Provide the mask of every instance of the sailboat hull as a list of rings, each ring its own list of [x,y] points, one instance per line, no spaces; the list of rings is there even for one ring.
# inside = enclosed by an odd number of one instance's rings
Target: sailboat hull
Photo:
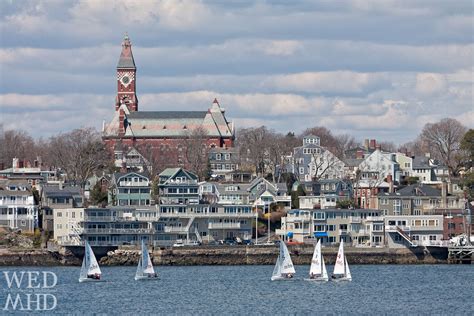
[[[315,282],[328,282],[328,278],[318,277],[320,278],[307,278],[303,279],[306,281]]]
[[[79,282],[81,283],[92,282],[103,282],[105,281],[100,279],[84,278],[79,278]]]
[[[135,280],[158,280],[159,278],[158,276],[154,277],[153,275],[153,277],[145,276],[135,276]]]
[[[352,281],[352,278],[342,277],[343,278],[330,279],[334,282],[348,282]]]
[[[271,279],[271,281],[280,281],[287,280],[291,280],[294,278],[290,278],[282,276],[272,276]]]

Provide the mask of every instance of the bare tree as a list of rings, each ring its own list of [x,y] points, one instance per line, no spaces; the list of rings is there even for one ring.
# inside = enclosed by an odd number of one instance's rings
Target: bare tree
[[[359,145],[357,141],[356,141],[354,137],[348,134],[341,134],[335,136],[336,142],[336,147],[334,150],[333,154],[337,156],[340,160],[341,159],[345,158],[345,153],[346,151]]]
[[[397,145],[396,147],[395,143],[388,141],[383,141],[378,143],[378,145],[380,145],[381,150],[388,152],[396,152],[397,150]]]
[[[209,147],[207,146],[208,132],[204,127],[201,126],[196,128],[185,133],[185,138],[183,141],[184,151],[187,164],[196,175],[202,180],[206,178],[208,174],[209,168],[208,164],[209,154]]]
[[[37,156],[35,142],[31,136],[27,132],[20,130],[19,131],[13,130],[7,130],[0,134],[0,162],[4,163],[5,167],[11,166],[13,158],[18,158],[21,160],[33,161]]]
[[[433,157],[438,159],[447,166],[451,175],[456,175],[463,164],[459,156],[460,146],[462,138],[468,129],[458,121],[451,118],[445,118],[436,123],[427,123],[424,127],[420,135],[422,141],[424,141],[431,150]]]
[[[399,151],[403,152],[407,152],[411,153],[412,156],[423,156],[426,152],[430,152],[426,145],[422,140],[420,136],[418,136],[415,140],[405,143],[399,146]]]
[[[251,128],[243,129],[238,131],[237,139],[237,143],[240,148],[240,154],[242,159],[246,161],[252,165],[256,173],[257,174],[264,175],[266,168],[265,160],[268,154],[269,130],[264,126],[256,128]]]
[[[50,138],[50,153],[54,166],[63,170],[66,172],[67,179],[75,181],[82,186],[85,184],[87,179],[97,172],[109,168],[112,162],[109,152],[106,149],[101,139],[100,133],[91,128],[84,128],[80,129],[76,129],[68,133],[57,135]]]

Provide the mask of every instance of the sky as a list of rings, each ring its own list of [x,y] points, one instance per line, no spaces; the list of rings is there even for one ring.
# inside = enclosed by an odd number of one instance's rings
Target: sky
[[[374,138],[399,144],[415,139],[426,123],[434,123],[445,117],[455,118],[471,129],[474,124],[473,88],[474,52],[473,1],[409,0],[269,1],[113,0],[66,1],[62,0],[0,0],[0,114],[4,129],[23,129],[35,137],[46,137],[77,128],[91,126],[101,129],[103,120],[108,121],[113,117],[116,89],[116,68],[125,32],[130,37],[137,70],[137,90],[140,111],[174,110],[208,110],[215,96],[237,128],[265,126],[280,132],[300,132],[309,127],[324,126],[336,134],[350,134],[357,139]]]

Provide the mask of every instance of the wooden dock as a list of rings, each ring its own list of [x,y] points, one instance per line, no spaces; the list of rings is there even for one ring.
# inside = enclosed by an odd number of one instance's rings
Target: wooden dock
[[[450,246],[448,249],[448,263],[454,264],[461,263],[471,264],[473,262],[474,252],[474,246],[470,245],[468,246]]]

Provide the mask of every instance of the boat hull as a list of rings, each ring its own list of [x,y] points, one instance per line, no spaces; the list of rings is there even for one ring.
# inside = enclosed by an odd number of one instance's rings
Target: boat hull
[[[271,281],[280,281],[287,280],[291,280],[294,278],[290,278],[281,276],[272,276],[271,279]]]
[[[157,277],[139,276],[135,276],[135,280],[137,281],[142,280],[157,280],[159,279],[158,275]]]
[[[84,278],[79,278],[79,283],[94,282],[103,282],[105,281],[100,279]]]
[[[305,278],[304,280],[306,281],[315,282],[328,282],[328,278]]]

